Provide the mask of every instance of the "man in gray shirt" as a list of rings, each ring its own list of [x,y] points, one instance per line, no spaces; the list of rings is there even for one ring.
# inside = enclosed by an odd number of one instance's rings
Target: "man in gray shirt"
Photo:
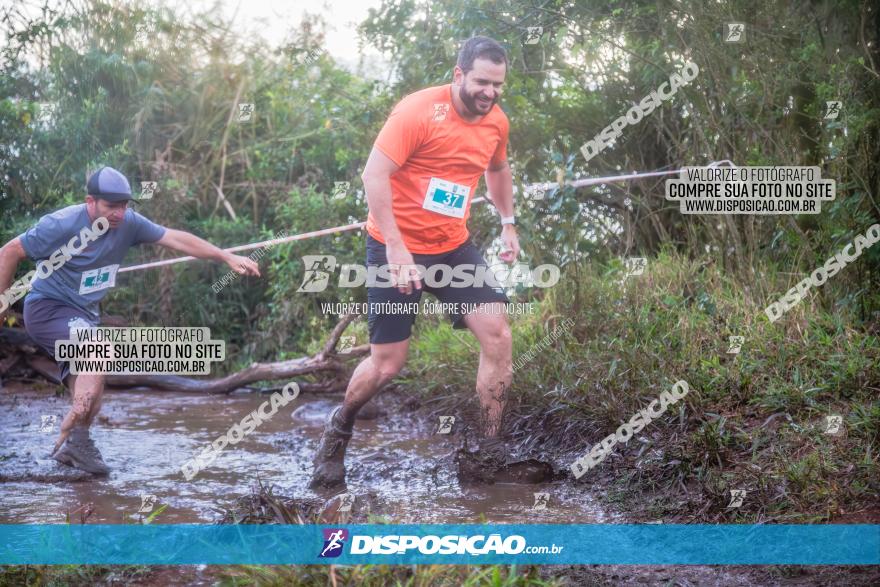
[[[229,253],[192,234],[158,225],[127,207],[132,198],[130,186],[124,175],[110,167],[102,167],[88,178],[85,203],[64,208],[42,217],[36,225],[0,248],[0,320],[11,304],[30,288],[24,304],[24,323],[29,336],[54,358],[55,340],[69,340],[71,329],[97,326],[100,320],[98,304],[115,284],[116,273],[129,248],[144,243],[154,243],[195,257],[224,262],[239,274],[260,276],[258,266],[253,260]],[[68,361],[60,361],[61,380],[72,392],[73,406],[61,424],[61,433],[51,456],[60,462],[96,474],[107,474],[109,469],[89,436],[89,428],[100,408],[105,378],[103,374],[70,374]],[[37,268],[17,282],[17,287],[10,288],[19,262],[29,257],[37,263]]]

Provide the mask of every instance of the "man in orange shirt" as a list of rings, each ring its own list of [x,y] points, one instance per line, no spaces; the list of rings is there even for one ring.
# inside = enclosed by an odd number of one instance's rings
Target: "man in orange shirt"
[[[394,108],[376,140],[362,175],[369,207],[367,246],[367,266],[388,267],[393,287],[368,287],[371,354],[357,366],[349,383],[343,404],[330,414],[315,459],[311,488],[343,486],[345,478],[344,456],[358,410],[401,370],[406,360],[415,313],[373,311],[399,303],[398,309],[419,301],[423,288],[456,311],[465,303],[471,308],[450,314],[455,329],[469,328],[481,346],[476,386],[481,408],[481,423],[484,438],[477,453],[459,453],[459,477],[477,476],[490,483],[514,466],[499,436],[506,396],[512,377],[512,340],[504,306],[509,302],[502,287],[486,285],[481,278],[468,286],[452,283],[431,287],[432,268],[486,267],[480,252],[470,240],[466,223],[480,177],[485,174],[488,191],[502,218],[502,239],[507,250],[501,259],[512,264],[520,250],[514,219],[511,172],[506,159],[509,121],[497,104],[505,78],[508,61],[503,47],[488,37],[473,37],[462,46],[451,84],[427,88],[404,97]],[[413,266],[426,268],[424,275]]]

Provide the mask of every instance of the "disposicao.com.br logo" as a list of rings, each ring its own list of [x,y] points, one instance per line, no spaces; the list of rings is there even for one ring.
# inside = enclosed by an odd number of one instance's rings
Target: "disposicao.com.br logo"
[[[411,535],[352,535],[349,555],[401,555],[415,549],[419,554],[432,555],[456,555],[469,554],[473,556],[493,554],[506,555],[529,554],[560,554],[564,547],[553,544],[549,546],[528,546],[523,536],[514,534],[503,538],[500,533],[493,533],[487,536],[480,534],[471,536],[461,535],[427,535],[423,536]],[[324,546],[320,555],[321,558],[338,556],[343,551],[344,543],[348,536],[347,529],[324,529]]]
[[[396,266],[387,264],[379,266],[366,266],[354,264],[338,264],[335,255],[306,255],[302,258],[305,274],[297,293],[315,293],[324,291],[328,287],[332,274],[339,268],[338,288],[356,288],[365,285],[369,287],[392,288],[397,286],[392,270],[396,269],[408,275],[417,275],[426,286],[438,288],[447,287],[458,288],[481,287],[485,284],[495,288],[520,284],[527,287],[533,285],[540,288],[548,288],[558,284],[561,272],[557,265],[543,264],[531,269],[524,262],[510,266],[503,262],[492,266],[469,264],[450,265],[437,263],[427,267],[420,264]]]

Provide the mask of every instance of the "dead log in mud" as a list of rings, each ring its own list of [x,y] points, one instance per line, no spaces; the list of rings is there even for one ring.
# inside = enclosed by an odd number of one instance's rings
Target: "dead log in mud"
[[[345,315],[334,328],[321,351],[313,356],[268,363],[254,363],[241,371],[216,379],[201,379],[172,375],[108,375],[106,379],[107,386],[117,389],[144,388],[168,391],[183,391],[216,394],[229,393],[237,389],[246,388],[251,384],[264,381],[282,381],[284,385],[292,379],[308,375],[318,375],[320,382],[297,382],[302,392],[328,392],[344,390],[348,378],[345,359],[369,354],[369,345],[363,345],[352,348],[343,355],[335,351],[339,339],[349,324],[356,319],[358,315]],[[33,370],[50,379],[58,380],[58,367],[39,349],[21,328],[0,328],[0,376],[11,371],[13,367],[25,364]]]
[[[38,358],[44,354],[30,338],[23,328],[11,328],[5,327],[0,329],[0,378],[5,377],[11,373],[15,373],[25,370],[32,370],[46,376],[41,369],[30,367],[29,360]],[[21,315],[15,312],[9,312],[8,316],[13,323],[22,324]],[[45,366],[42,362],[35,363],[41,368]]]

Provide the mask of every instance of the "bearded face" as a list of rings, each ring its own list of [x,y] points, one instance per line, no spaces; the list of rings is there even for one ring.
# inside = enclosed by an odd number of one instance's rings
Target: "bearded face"
[[[506,71],[504,64],[497,64],[488,59],[475,59],[472,70],[466,74],[460,73],[456,76],[456,80],[459,84],[458,93],[461,100],[471,115],[476,116],[485,116],[500,99]],[[457,73],[462,71],[457,68]]]
[[[469,91],[466,85],[459,87],[459,96],[470,113],[477,116],[482,116],[487,114],[500,97],[500,92],[495,92],[490,87],[488,91],[484,88],[473,88]]]

